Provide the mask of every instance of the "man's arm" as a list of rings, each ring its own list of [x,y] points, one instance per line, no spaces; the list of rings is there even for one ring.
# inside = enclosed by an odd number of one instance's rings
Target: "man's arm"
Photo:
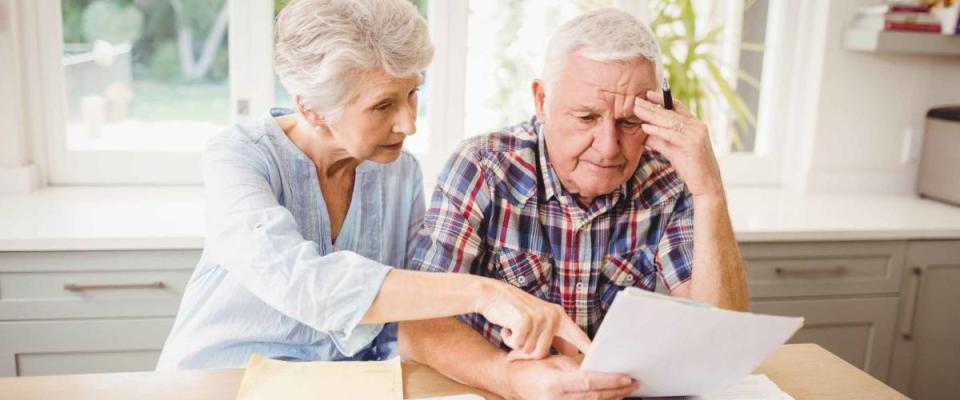
[[[478,387],[508,399],[621,399],[634,391],[639,384],[626,375],[585,372],[579,370],[578,363],[568,356],[554,356],[539,360],[508,360],[505,353],[490,343],[470,327],[455,318],[403,322],[399,326],[399,350],[402,357],[428,365],[450,378],[466,385]]]
[[[693,270],[691,280],[677,287],[672,294],[710,303],[718,307],[732,310],[747,311],[749,307],[747,295],[748,291],[744,271],[744,266],[732,228],[724,196],[714,197],[694,198],[694,249]]]
[[[687,187],[692,200],[693,222],[693,270],[691,279],[670,289],[672,294],[707,302],[719,307],[737,310],[748,310],[748,297],[743,263],[734,235],[727,208],[719,167],[712,149],[707,125],[700,121],[681,104],[675,101],[676,111],[660,108],[663,101],[662,93],[649,91],[644,98],[638,96],[635,101],[634,114],[646,122],[640,127],[649,135],[645,146],[664,155],[670,162]]]
[[[508,362],[505,353],[488,341],[466,324],[452,317],[437,319],[400,322],[398,335],[399,351],[402,357],[428,365],[454,380],[467,385],[481,388],[508,398],[502,390],[508,386],[504,376]]]

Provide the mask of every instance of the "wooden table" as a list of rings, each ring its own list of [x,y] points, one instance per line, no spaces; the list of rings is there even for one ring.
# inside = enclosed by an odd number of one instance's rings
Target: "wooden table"
[[[199,371],[165,372],[146,372],[0,378],[0,399],[96,399],[100,400],[119,399],[234,399],[243,373],[243,369],[216,369]],[[757,369],[756,373],[765,374],[796,399],[906,399],[901,394],[815,344],[794,344],[781,347]],[[403,363],[403,376],[405,393],[408,398],[417,398],[467,393],[477,393],[489,399],[500,399],[497,396],[453,382],[430,368],[416,363]]]

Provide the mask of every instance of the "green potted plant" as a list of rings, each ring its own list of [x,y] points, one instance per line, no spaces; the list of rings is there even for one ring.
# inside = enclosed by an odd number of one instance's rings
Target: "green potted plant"
[[[652,3],[653,17],[650,26],[660,42],[665,74],[669,81],[674,98],[683,102],[699,119],[710,122],[717,112],[730,114],[733,121],[729,136],[731,147],[735,152],[745,150],[743,138],[747,131],[756,126],[756,116],[733,87],[724,72],[729,70],[743,83],[759,88],[759,80],[733,66],[725,65],[720,58],[718,48],[725,27],[722,23],[704,24],[698,27],[698,15],[691,0],[657,0]],[[762,51],[762,45],[751,43],[742,43],[741,50]],[[724,104],[719,110],[713,104]],[[697,29],[706,26],[708,30]]]

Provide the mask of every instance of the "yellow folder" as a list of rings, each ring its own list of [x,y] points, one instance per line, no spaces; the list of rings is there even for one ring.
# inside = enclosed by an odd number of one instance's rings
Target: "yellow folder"
[[[399,358],[387,361],[353,362],[330,362],[326,361],[310,362],[289,362],[269,359],[254,354],[249,361],[237,395],[237,400],[255,400],[278,399],[292,400],[309,399],[390,399],[403,400],[402,370]]]

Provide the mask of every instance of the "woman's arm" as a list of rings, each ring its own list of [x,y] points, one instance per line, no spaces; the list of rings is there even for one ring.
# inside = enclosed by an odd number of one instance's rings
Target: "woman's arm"
[[[394,269],[387,275],[376,298],[364,317],[361,323],[375,323],[431,319],[470,313],[480,313],[492,323],[503,327],[502,334],[505,344],[517,350],[513,357],[520,358],[541,358],[547,356],[555,337],[559,337],[585,353],[589,349],[590,341],[586,335],[565,313],[561,306],[540,300],[513,286],[493,279],[466,274],[425,272]]]
[[[266,162],[255,148],[238,140],[217,138],[210,143],[203,159],[207,216],[206,252],[254,295],[276,310],[319,331],[328,332],[341,352],[350,355],[367,345],[380,332],[380,326],[370,323],[449,316],[478,311],[494,322],[516,333],[513,345],[545,354],[550,350],[539,348],[559,333],[583,350],[589,344],[587,337],[568,332],[569,326],[558,317],[558,307],[535,298],[514,287],[484,278],[396,270],[352,252],[341,251],[321,256],[317,245],[301,236],[292,214],[278,202],[269,182]]]

